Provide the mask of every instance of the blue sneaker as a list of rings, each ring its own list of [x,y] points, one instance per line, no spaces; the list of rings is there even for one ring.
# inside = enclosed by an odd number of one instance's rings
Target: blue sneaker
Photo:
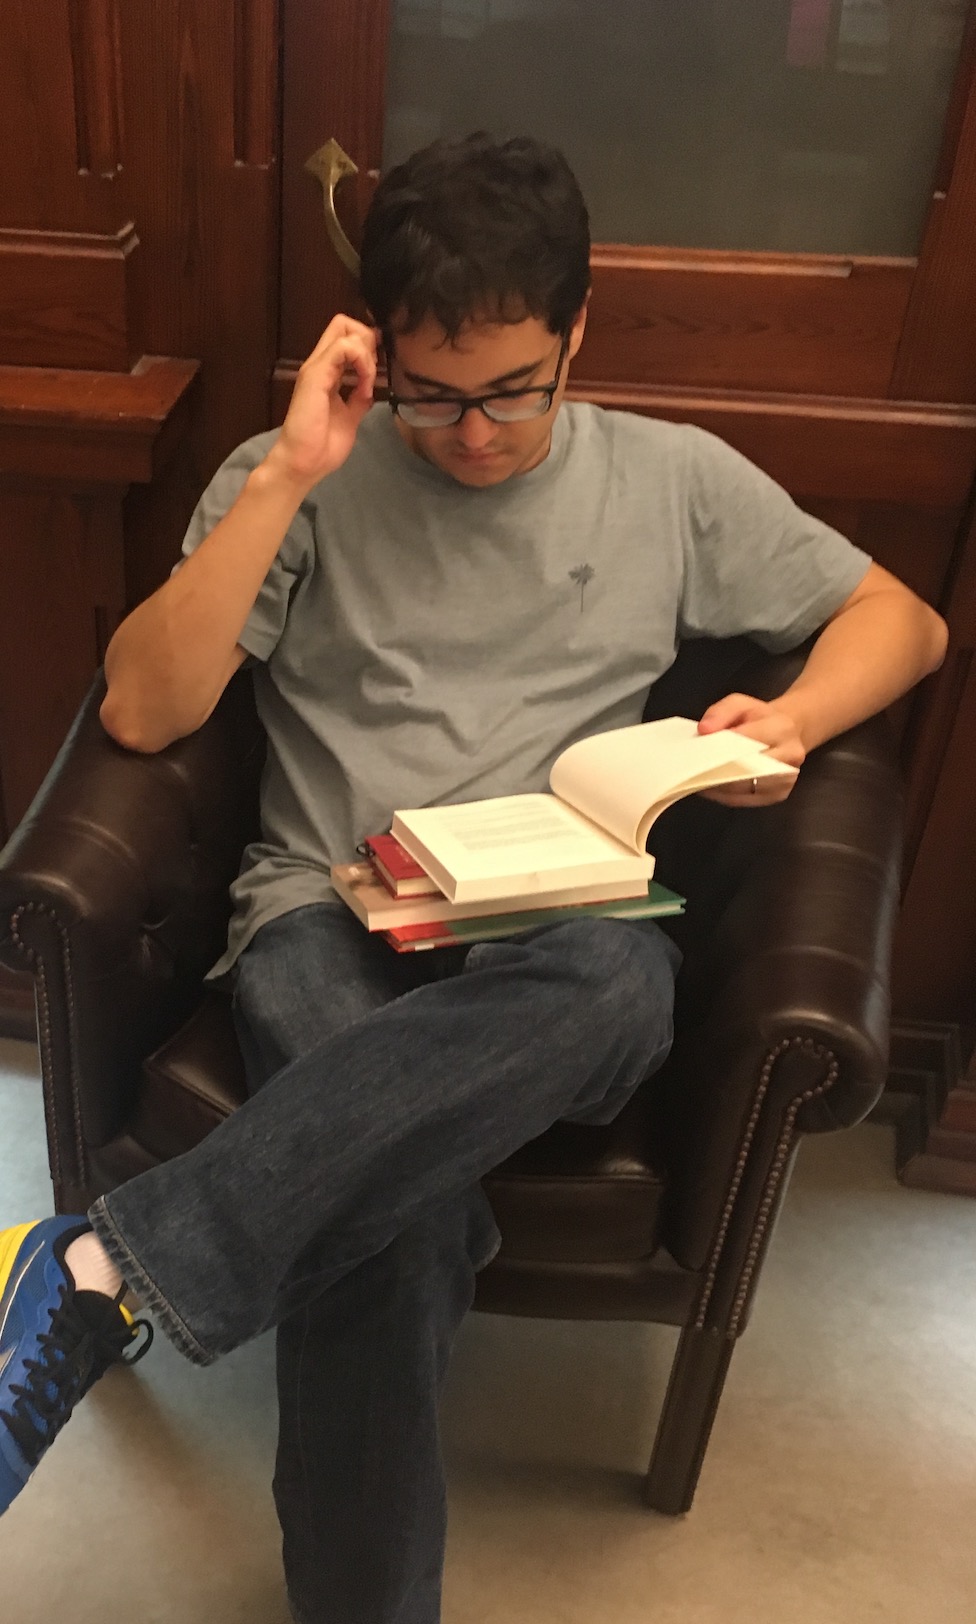
[[[125,1358],[125,1350],[138,1341],[139,1326],[144,1326],[149,1336],[126,1361],[133,1363],[149,1349],[153,1328],[145,1321],[135,1321],[118,1299],[76,1288],[63,1259],[67,1245],[90,1228],[85,1218],[61,1216],[0,1231],[0,1514],[8,1508],[69,1416],[78,1400],[110,1365]]]

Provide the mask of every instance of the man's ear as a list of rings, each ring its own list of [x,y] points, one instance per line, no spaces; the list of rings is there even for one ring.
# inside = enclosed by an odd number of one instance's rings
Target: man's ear
[[[584,335],[591,292],[588,291],[585,302],[575,318],[570,331],[570,338],[568,352],[568,359],[572,360],[580,349]]]

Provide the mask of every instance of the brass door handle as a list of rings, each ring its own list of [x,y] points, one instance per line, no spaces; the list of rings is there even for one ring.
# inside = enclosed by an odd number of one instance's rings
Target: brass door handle
[[[360,267],[360,258],[345,232],[338,218],[335,206],[335,189],[343,178],[358,174],[358,167],[339,145],[335,138],[331,139],[307,159],[304,168],[319,179],[323,188],[326,225],[330,239],[342,263],[358,278]]]

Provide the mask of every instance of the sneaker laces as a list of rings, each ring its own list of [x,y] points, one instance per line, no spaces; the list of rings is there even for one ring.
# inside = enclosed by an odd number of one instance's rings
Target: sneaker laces
[[[88,1319],[76,1300],[77,1292],[68,1297],[68,1285],[60,1286],[58,1304],[50,1310],[50,1329],[39,1336],[39,1356],[25,1361],[25,1381],[9,1387],[15,1401],[10,1411],[0,1411],[0,1415],[32,1469],[63,1426],[80,1398],[111,1364],[121,1362],[136,1364],[148,1350],[153,1338],[153,1326],[146,1320],[127,1321],[116,1304],[120,1324],[99,1326]],[[140,1328],[147,1332],[144,1342],[131,1353],[124,1352],[137,1340]]]

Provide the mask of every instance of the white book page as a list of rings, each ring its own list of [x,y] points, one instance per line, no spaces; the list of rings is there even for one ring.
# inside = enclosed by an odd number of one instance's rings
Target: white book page
[[[556,760],[549,776],[553,793],[610,832],[630,850],[642,853],[653,818],[682,795],[725,784],[765,777],[794,775],[794,770],[769,757],[764,746],[728,729],[701,736],[694,720],[674,717],[590,736],[568,747]]]
[[[619,878],[627,877],[620,870],[634,867],[635,874],[644,870],[633,865],[634,852],[578,811],[550,795],[541,793],[497,798],[442,807],[398,811],[392,831],[422,864],[426,858],[412,837],[433,852],[455,883],[444,886],[448,895],[461,900],[472,884],[471,897],[512,896],[523,890],[541,890],[574,883],[572,871],[597,866]],[[442,884],[439,870],[434,876]]]

